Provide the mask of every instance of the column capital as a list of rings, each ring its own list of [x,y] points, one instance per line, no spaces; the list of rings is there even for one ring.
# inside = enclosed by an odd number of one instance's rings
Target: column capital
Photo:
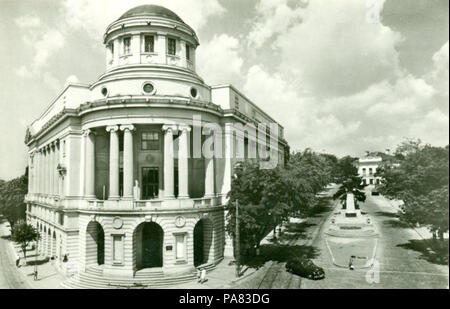
[[[135,130],[135,126],[131,124],[126,124],[124,125],[120,125],[120,130],[124,131],[126,130],[133,131]]]
[[[106,131],[109,132],[117,132],[119,130],[119,126],[117,125],[108,125],[110,126],[106,126]]]
[[[162,130],[164,131],[168,131],[171,130],[172,132],[177,131],[177,126],[173,124],[165,124],[162,126]]]
[[[181,132],[187,131],[185,132],[189,132],[191,131],[191,127],[187,125],[178,125],[178,130],[183,131]]]

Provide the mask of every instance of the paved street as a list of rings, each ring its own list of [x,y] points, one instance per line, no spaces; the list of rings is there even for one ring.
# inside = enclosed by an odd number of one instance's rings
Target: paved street
[[[15,259],[8,240],[3,238],[9,234],[8,230],[4,224],[0,223],[0,289],[20,289],[29,288],[27,284],[24,281],[22,276],[17,269],[15,265]]]
[[[306,229],[301,231],[302,235],[290,246],[295,247],[301,247],[314,253],[314,262],[325,269],[326,279],[315,281],[301,278],[286,272],[282,262],[276,262],[269,266],[270,262],[253,276],[240,284],[237,288],[384,288],[448,288],[448,265],[443,265],[424,256],[420,250],[422,241],[420,236],[415,230],[400,223],[395,215],[396,210],[387,199],[381,196],[368,196],[367,201],[361,205],[362,211],[371,215],[380,232],[376,257],[379,264],[379,281],[370,283],[366,280],[367,270],[350,270],[333,265],[325,243],[325,238],[323,233],[325,220],[331,212],[324,212],[319,217],[309,219]]]

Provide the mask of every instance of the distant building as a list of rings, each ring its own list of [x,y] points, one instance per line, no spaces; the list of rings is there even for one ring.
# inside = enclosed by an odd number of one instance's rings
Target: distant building
[[[363,178],[363,184],[368,185],[375,185],[380,183],[381,179],[381,177],[375,175],[382,162],[382,158],[380,157],[363,157],[365,158],[360,158],[358,161],[358,172],[359,176]]]
[[[270,154],[269,159],[276,158],[276,164],[283,164],[285,149],[288,145],[283,138],[283,127],[231,85],[208,86],[196,72],[196,52],[199,42],[194,30],[173,12],[160,6],[144,5],[130,10],[108,26],[103,38],[106,54],[106,72],[90,85],[70,84],[28,128],[25,140],[29,153],[29,186],[26,198],[28,222],[36,226],[42,237],[39,246],[39,254],[55,258],[55,264],[62,272],[82,274],[89,271],[99,276],[116,276],[124,278],[162,276],[172,273],[190,273],[200,264],[212,268],[225,256],[234,254],[231,243],[224,230],[227,200],[236,162],[254,157],[244,151],[243,157],[237,155],[235,135],[245,136],[245,145],[251,144],[249,132],[235,128],[237,123],[242,126],[269,123],[278,129],[277,147],[271,148],[278,156]],[[211,148],[212,140],[217,138],[225,156],[219,157],[195,156],[195,143]],[[193,118],[201,115],[201,126],[211,125],[219,128],[222,133],[216,135],[215,131],[197,133]],[[264,140],[272,134],[264,131]],[[257,149],[256,161],[262,157]]]

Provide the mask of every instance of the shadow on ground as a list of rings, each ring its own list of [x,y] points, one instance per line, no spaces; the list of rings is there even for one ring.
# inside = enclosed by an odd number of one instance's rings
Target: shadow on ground
[[[258,269],[263,266],[266,262],[270,261],[279,262],[286,262],[289,258],[294,257],[298,257],[302,256],[307,258],[312,259],[316,258],[319,254],[319,250],[313,246],[299,245],[292,245],[270,244],[260,246],[260,255],[253,257],[242,257],[242,264],[246,265],[250,267]]]
[[[449,240],[439,241],[440,240],[435,241],[428,239],[424,239],[418,240],[414,239],[409,241],[408,243],[402,244],[397,245],[397,246],[405,249],[417,251],[421,254],[420,258],[425,260],[431,263],[442,265],[448,265],[449,247]]]
[[[323,215],[325,213],[333,210],[334,206],[332,202],[334,200],[330,197],[322,197],[317,200],[317,204],[308,211],[306,215],[309,217],[319,217]]]
[[[381,216],[393,218],[399,218],[399,217],[398,213],[386,212],[385,212],[380,211],[375,213],[376,216]]]
[[[8,236],[0,236],[0,238],[7,240],[11,240],[11,235],[6,235]]]
[[[27,265],[33,266],[36,265],[41,265],[47,263],[49,260],[49,258],[47,257],[43,259],[31,260],[27,260]]]
[[[397,219],[393,219],[389,220],[383,221],[383,225],[387,226],[385,227],[398,228],[410,228],[410,226],[409,224],[404,222]]]

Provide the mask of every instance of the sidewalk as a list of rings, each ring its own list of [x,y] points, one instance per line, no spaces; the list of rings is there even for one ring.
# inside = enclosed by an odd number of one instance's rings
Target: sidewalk
[[[32,265],[26,265],[20,245],[10,240],[9,241],[9,247],[12,255],[14,256],[14,260],[17,260],[20,256],[20,265],[17,269],[28,286],[33,289],[61,289],[60,283],[61,283],[66,279],[57,269],[54,265],[53,261],[44,262],[43,257],[37,257],[38,280],[34,281],[33,275],[35,268],[34,264],[36,264],[36,250],[27,250],[27,262]],[[0,226],[0,234],[5,236],[10,235],[9,227],[8,229],[3,222]]]

